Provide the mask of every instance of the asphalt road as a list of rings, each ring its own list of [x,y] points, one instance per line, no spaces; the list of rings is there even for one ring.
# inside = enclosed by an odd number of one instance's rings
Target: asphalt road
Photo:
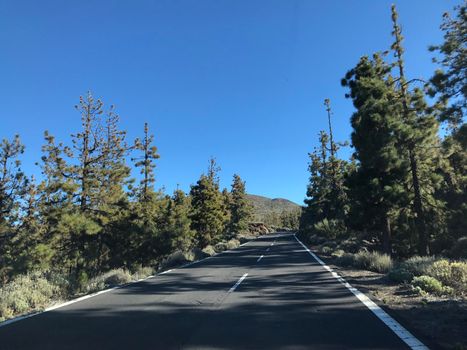
[[[327,271],[313,259],[295,239],[293,235],[284,235],[266,236],[236,249],[183,268],[54,310],[4,326],[0,328],[0,349],[228,349],[403,349],[408,347],[392,331]]]

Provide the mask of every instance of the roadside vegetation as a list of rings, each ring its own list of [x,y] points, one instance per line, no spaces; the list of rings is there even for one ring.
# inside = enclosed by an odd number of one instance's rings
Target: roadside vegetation
[[[384,274],[388,284],[398,283],[410,287],[413,294],[425,296],[429,294],[459,298],[465,298],[467,294],[467,261],[448,259],[443,257],[427,256],[414,256],[407,259],[396,259],[375,249],[371,242],[365,241],[358,245],[358,239],[332,240],[326,240],[316,236],[309,236],[308,243],[313,247],[315,251],[324,255],[333,263],[338,266],[356,268]]]
[[[330,99],[324,100],[327,130],[318,135],[319,145],[309,155],[310,178],[300,221],[299,237],[356,286],[368,292],[415,329],[438,344],[451,348],[465,343],[465,320],[467,308],[467,126],[465,119],[467,88],[467,51],[466,44],[467,22],[467,4],[465,0],[450,13],[444,14],[442,28],[444,43],[428,48],[439,67],[428,81],[410,76],[405,64],[402,32],[395,6],[392,7],[392,42],[378,52],[362,56],[358,63],[343,76],[342,85],[347,90],[346,97],[352,101],[355,111],[350,117],[352,130],[350,142],[335,140],[332,127],[333,113]],[[350,146],[353,152],[349,160],[338,157],[342,148]]]
[[[245,183],[238,175],[234,174],[231,189],[220,189],[219,168],[214,158],[210,159],[208,168],[191,187],[187,194],[178,188],[171,196],[155,188],[155,171],[159,155],[148,124],[144,125],[142,137],[129,142],[124,131],[119,128],[119,117],[112,106],[106,109],[103,102],[90,93],[80,98],[76,110],[81,118],[82,128],[72,133],[69,140],[58,141],[48,132],[44,132],[44,144],[38,165],[43,175],[38,181],[21,170],[21,156],[26,150],[18,135],[1,141],[0,149],[0,321],[28,312],[42,309],[56,302],[140,279],[163,269],[238,247],[240,242],[251,238],[250,227],[252,207],[247,198]]]
[[[467,125],[464,121],[467,91],[467,77],[465,37],[467,23],[466,2],[454,9],[454,16],[445,13],[442,26],[445,42],[440,45],[431,47],[429,51],[438,53],[434,60],[441,66],[428,82],[411,78],[405,66],[403,38],[395,6],[392,7],[392,44],[386,49],[361,58],[357,65],[345,74],[341,84],[347,89],[346,97],[352,100],[355,110],[350,119],[352,128],[351,145],[353,152],[350,160],[340,159],[338,154],[341,147],[347,147],[349,143],[335,141],[332,128],[333,114],[330,99],[325,100],[328,130],[319,134],[319,146],[310,154],[310,180],[300,224],[300,236],[309,243],[318,244],[318,250],[334,255],[341,264],[389,274],[393,280],[413,284],[416,291],[439,294],[464,293],[466,281],[467,235]]]

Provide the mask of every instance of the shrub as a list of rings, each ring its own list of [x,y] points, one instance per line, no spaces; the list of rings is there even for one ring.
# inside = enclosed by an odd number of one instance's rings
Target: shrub
[[[139,266],[136,271],[132,274],[134,279],[137,280],[148,277],[149,276],[154,274],[154,269],[151,267],[147,267]]]
[[[169,255],[162,261],[161,265],[162,269],[165,269],[184,264],[184,263],[188,261],[185,255],[182,251],[179,250]]]
[[[240,242],[236,239],[230,239],[227,243],[227,249],[229,250],[234,249],[240,246]]]
[[[204,252],[199,248],[196,247],[192,249],[187,253],[187,258],[190,262],[191,261],[197,260],[205,258],[209,255]]]
[[[463,261],[465,262],[452,262],[451,265],[451,279],[447,284],[453,287],[457,290],[461,292],[467,292],[467,262]]]
[[[398,268],[392,269],[388,274],[388,278],[393,281],[399,283],[404,283],[409,282],[413,279],[414,275],[405,269],[400,267]]]
[[[210,245],[206,246],[202,251],[204,253],[208,255],[208,256],[212,256],[216,254],[216,252],[214,248]]]
[[[409,272],[415,276],[427,275],[431,266],[436,260],[434,257],[430,257],[426,256],[422,257],[418,256],[413,257],[408,259],[401,263],[399,267]]]
[[[0,320],[3,320],[19,314],[22,314],[47,307],[56,298],[61,294],[59,288],[53,285],[46,279],[42,273],[30,273],[32,274],[20,275],[18,276],[0,289]]]
[[[132,281],[132,276],[128,270],[120,269],[114,269],[103,274],[95,277],[90,280],[86,286],[83,291],[86,292],[94,292],[119,285],[128,283]]]
[[[317,235],[331,239],[335,239],[335,238],[343,236],[346,232],[346,227],[343,221],[334,219],[329,220],[325,218],[321,221],[317,222],[313,227]]]
[[[361,251],[354,255],[354,266],[360,268],[382,273],[387,272],[392,268],[392,260],[390,256],[385,254],[382,254],[378,252],[373,252]]]
[[[217,243],[214,247],[215,252],[218,253],[219,253],[228,249],[227,247],[227,243],[225,242],[221,242]]]
[[[330,254],[333,252],[333,248],[330,247],[326,245],[322,246],[320,246],[318,247],[318,251],[323,254],[329,255]]]
[[[334,251],[331,254],[331,256],[335,258],[339,258],[343,256],[345,254],[344,250],[340,249],[338,249]]]
[[[348,253],[344,253],[342,256],[338,257],[337,262],[339,264],[343,266],[350,266],[354,265],[355,257],[354,259],[354,254]]]
[[[445,294],[450,291],[442,285],[442,283],[435,278],[425,275],[421,275],[423,276],[418,276],[414,277],[411,283],[414,288],[418,289],[418,288],[425,292],[432,293],[432,294],[441,295]]]
[[[128,270],[120,269],[116,269],[110,271],[103,275],[106,287],[112,287],[114,286],[128,283],[132,281],[132,276]]]
[[[338,247],[342,249],[347,252],[353,253],[357,253],[361,248],[362,242],[361,242],[355,237],[351,237],[347,239],[346,239],[339,243]]]
[[[441,259],[432,263],[427,269],[427,275],[428,275],[440,281],[444,284],[448,284],[451,279],[451,265],[449,261],[445,259]]]
[[[51,284],[57,287],[59,289],[57,290],[61,297],[65,298],[69,296],[69,295],[72,291],[72,287],[71,276],[68,274],[63,273],[58,271],[49,271],[44,273],[44,275],[49,282]]]
[[[456,291],[461,292],[467,291],[467,262],[451,262],[445,259],[436,261],[432,264],[428,270],[428,275],[435,278],[440,281],[445,285],[453,287]]]

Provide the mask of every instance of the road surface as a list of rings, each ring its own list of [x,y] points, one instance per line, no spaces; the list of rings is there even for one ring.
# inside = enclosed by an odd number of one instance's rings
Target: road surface
[[[238,248],[181,269],[175,269],[164,274],[48,312],[0,327],[0,349],[226,349],[404,349],[408,346],[364,305],[344,286],[310,256],[293,235],[280,234],[263,237]]]

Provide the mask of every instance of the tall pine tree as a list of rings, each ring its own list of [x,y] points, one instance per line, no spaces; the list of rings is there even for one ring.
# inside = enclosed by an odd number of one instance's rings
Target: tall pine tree
[[[231,215],[229,225],[229,230],[231,234],[237,234],[247,230],[249,222],[252,216],[252,208],[250,204],[246,195],[246,190],[245,183],[238,174],[233,175],[233,181],[231,191],[230,211]]]

